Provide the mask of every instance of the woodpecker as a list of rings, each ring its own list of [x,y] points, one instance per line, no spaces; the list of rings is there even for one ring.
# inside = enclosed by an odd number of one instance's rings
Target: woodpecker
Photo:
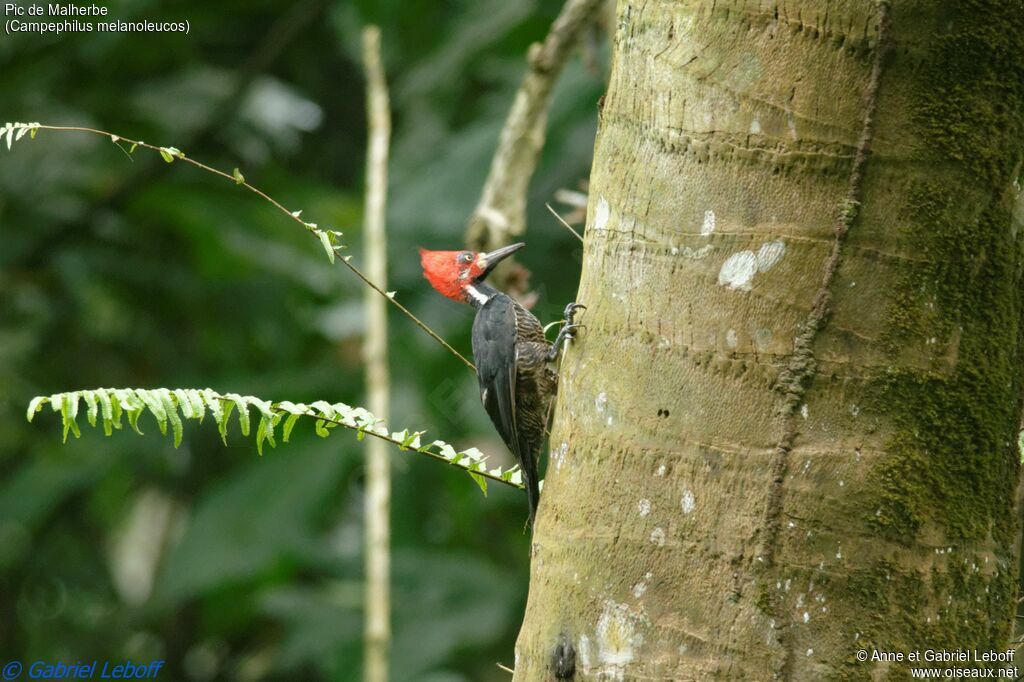
[[[581,326],[574,323],[575,312],[586,307],[572,302],[565,309],[565,323],[553,344],[548,342],[538,319],[521,305],[484,281],[499,262],[526,245],[519,242],[487,253],[467,251],[432,251],[420,249],[421,263],[425,277],[438,292],[454,301],[471,305],[476,311],[472,332],[472,345],[482,403],[497,431],[515,458],[521,470],[529,505],[529,523],[532,528],[539,499],[538,462],[547,424],[550,406],[557,389],[558,376],[552,366],[566,340],[572,339]]]

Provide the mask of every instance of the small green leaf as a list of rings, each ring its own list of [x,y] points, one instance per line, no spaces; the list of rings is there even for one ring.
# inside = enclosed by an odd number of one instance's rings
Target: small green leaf
[[[331,242],[330,236],[325,232],[317,230],[317,233],[331,263],[333,264],[335,260],[335,251]]]
[[[245,398],[235,393],[230,393],[223,396],[228,400],[234,403],[238,410],[238,416],[241,432],[243,436],[248,437],[250,432],[250,418],[248,404]]]
[[[138,425],[138,419],[144,410],[141,408],[133,408],[135,409],[125,410],[129,424],[133,431],[139,435],[144,435]]]
[[[330,419],[335,419],[338,415],[338,410],[332,405],[322,400],[320,400],[313,403],[311,407],[319,410],[322,415]]]
[[[235,167],[232,172],[232,176],[236,183],[236,184],[241,185],[245,183],[245,179],[243,175],[240,171],[239,168]]]
[[[232,412],[236,405],[232,400],[226,399],[222,399],[224,420],[219,424],[219,430],[222,440],[226,446],[227,443],[227,430]]]
[[[156,390],[157,394],[172,426],[174,445],[175,449],[179,447],[183,438],[183,425],[178,413],[177,407],[170,391],[165,388]]]
[[[487,479],[479,474],[469,470],[469,474],[474,481],[475,481],[482,491],[486,498],[488,492],[487,485]]]
[[[404,450],[412,447],[414,448],[418,446],[418,440],[423,432],[419,431],[414,431],[410,433],[407,432],[403,433],[403,437],[400,439],[401,443],[400,447]]]
[[[192,407],[192,411],[195,419],[202,423],[205,415],[206,409],[202,394],[197,389],[187,389],[185,392],[188,399]]]
[[[137,148],[139,143],[133,143],[130,148],[129,150],[129,154],[134,153],[134,152]]]
[[[77,439],[81,436],[80,431],[76,421],[78,406],[79,394],[76,392],[61,394],[60,408],[63,424],[63,442],[66,443],[69,430],[74,434]]]
[[[28,407],[26,416],[28,421],[31,422],[36,413],[40,410],[43,404],[49,399],[44,396],[35,396],[30,402]]]
[[[104,432],[106,436],[112,435],[113,427],[113,411],[110,397],[106,389],[97,389],[95,392],[99,402],[103,424]]]
[[[99,408],[95,392],[91,390],[86,390],[81,393],[87,405],[87,419],[90,426],[95,427],[96,425]]]
[[[284,422],[282,438],[283,442],[288,443],[289,441],[292,430],[296,422],[297,422],[301,415],[296,413],[290,413]]]
[[[262,448],[262,444],[265,438],[266,434],[267,421],[265,417],[261,416],[257,429],[256,436],[256,443],[258,455],[262,456],[263,452]]]
[[[220,397],[211,389],[207,388],[202,393],[203,400],[213,416],[216,424],[220,427],[224,420],[222,404]],[[221,432],[223,438],[223,432]]]
[[[150,391],[141,389],[135,391],[136,396],[144,402],[146,406],[156,419],[162,436],[167,434],[167,421],[168,417],[161,398]]]
[[[193,405],[187,393],[184,389],[173,389],[173,395],[178,407],[181,411],[183,417],[187,419],[195,419],[196,417],[193,409]]]
[[[174,157],[167,148],[160,148],[159,152],[162,158],[168,163],[173,163]]]

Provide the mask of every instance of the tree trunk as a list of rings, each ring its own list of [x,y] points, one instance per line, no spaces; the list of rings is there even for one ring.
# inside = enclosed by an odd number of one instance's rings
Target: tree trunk
[[[564,640],[576,650],[576,679],[876,679],[906,676],[909,662],[859,662],[856,653],[1007,648],[1017,595],[1017,457],[1015,446],[1022,396],[1022,206],[1020,187],[1024,61],[1024,15],[1018,2],[685,2],[620,0],[612,72],[596,145],[580,301],[587,304],[586,330],[564,358],[550,460],[535,534],[528,610],[517,644],[516,680],[550,679],[552,651]]]

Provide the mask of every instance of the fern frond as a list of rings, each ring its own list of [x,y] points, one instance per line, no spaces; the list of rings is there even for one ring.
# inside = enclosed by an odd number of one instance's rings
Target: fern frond
[[[250,408],[255,408],[259,417],[254,436],[257,451],[262,455],[264,443],[276,448],[278,428],[282,421],[281,441],[287,443],[296,422],[302,417],[314,420],[316,434],[327,437],[332,429],[339,427],[355,431],[360,440],[367,434],[393,444],[402,450],[422,454],[465,470],[486,494],[488,479],[522,489],[521,473],[516,466],[504,471],[501,467],[487,469],[485,455],[475,448],[459,451],[444,441],[436,439],[424,445],[421,439],[425,431],[390,431],[383,421],[362,407],[320,400],[309,405],[287,401],[274,402],[235,393],[222,394],[210,389],[122,389],[101,388],[90,390],[61,393],[33,398],[28,407],[27,418],[30,422],[46,403],[61,416],[64,441],[69,433],[80,438],[80,429],[77,422],[80,401],[85,401],[87,422],[95,428],[100,421],[106,436],[122,428],[121,415],[125,414],[132,429],[141,435],[138,423],[139,417],[148,410],[163,435],[170,423],[175,448],[181,444],[185,421],[202,421],[207,413],[211,414],[226,445],[230,415],[237,409],[239,431],[247,438],[251,432]]]

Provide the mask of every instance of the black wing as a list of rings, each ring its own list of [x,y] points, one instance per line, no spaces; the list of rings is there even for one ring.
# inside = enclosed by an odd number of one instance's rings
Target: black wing
[[[472,345],[483,405],[503,440],[522,465],[522,452],[516,427],[515,395],[516,377],[516,331],[514,305],[506,295],[498,294],[481,307],[475,318],[472,333]]]
[[[498,293],[479,308],[473,326],[472,343],[483,405],[499,434],[519,464],[527,494],[529,507],[529,519],[532,526],[539,501],[539,478],[531,444],[520,432],[517,410],[517,329],[517,312],[515,303],[506,295]]]

